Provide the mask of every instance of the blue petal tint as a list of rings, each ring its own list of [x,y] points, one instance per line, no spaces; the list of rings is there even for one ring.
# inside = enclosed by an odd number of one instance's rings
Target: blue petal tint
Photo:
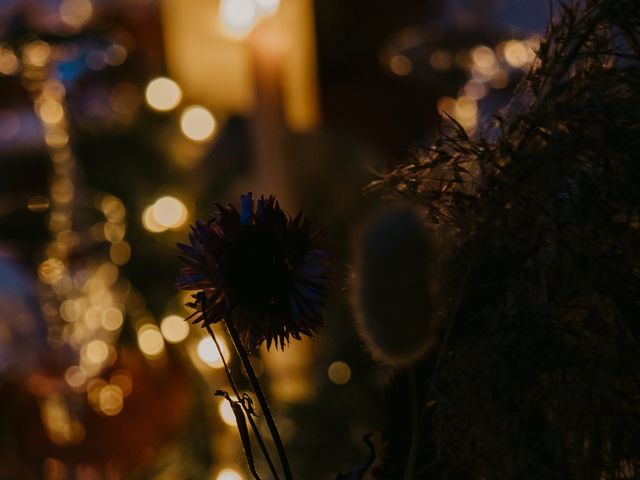
[[[312,249],[313,240],[318,236],[310,233],[309,221],[301,212],[292,219],[280,207],[274,196],[260,197],[256,202],[251,192],[241,196],[241,212],[229,204],[216,204],[217,210],[207,222],[199,220],[192,226],[188,244],[178,244],[184,266],[176,285],[182,289],[200,291],[199,302],[190,302],[190,306],[201,311],[194,316],[194,323],[210,324],[223,320],[233,308],[232,319],[244,343],[251,349],[266,341],[268,349],[272,344],[281,349],[291,340],[313,335],[323,324],[322,311],[328,288],[329,257],[326,252]]]
[[[253,195],[250,191],[249,193],[241,195],[241,214],[240,225],[248,225],[251,221],[253,215],[254,209],[254,204]]]

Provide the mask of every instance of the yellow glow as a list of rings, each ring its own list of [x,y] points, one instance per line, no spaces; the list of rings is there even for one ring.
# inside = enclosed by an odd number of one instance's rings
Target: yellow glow
[[[29,199],[27,206],[30,211],[35,212],[42,212],[48,210],[50,205],[49,199],[43,196],[34,196]]]
[[[10,75],[16,72],[18,68],[18,59],[14,53],[11,49],[0,46],[0,73],[6,75]]]
[[[113,285],[116,281],[118,279],[119,273],[118,267],[113,264],[109,262],[104,262],[106,263],[101,264],[96,271],[96,276],[102,280],[104,284],[109,285]]]
[[[168,111],[174,109],[180,102],[182,98],[182,93],[178,84],[174,81],[165,77],[160,77],[151,81],[147,86],[145,93],[145,98],[148,104],[153,108],[159,111]]]
[[[492,49],[483,45],[474,47],[471,51],[471,57],[475,64],[482,68],[489,68],[494,65],[496,61],[494,53]]]
[[[112,196],[106,196],[100,203],[100,207],[102,211],[108,220],[112,222],[120,222],[124,220],[126,212],[125,208],[121,201],[117,198]]]
[[[68,385],[74,388],[78,388],[85,384],[87,380],[86,374],[82,368],[76,365],[67,368],[65,372],[65,379]]]
[[[40,105],[38,114],[39,113],[40,117],[45,123],[50,124],[55,124],[60,122],[64,117],[64,112],[61,103],[57,101],[53,100],[47,100]]]
[[[160,224],[155,220],[153,209],[154,209],[154,205],[149,205],[144,211],[142,217],[142,222],[145,229],[150,232],[155,233],[165,232],[167,228]]]
[[[141,351],[148,357],[158,357],[164,352],[164,341],[161,333],[157,326],[150,324],[144,324],[138,331],[138,344]]]
[[[509,40],[504,45],[503,50],[504,58],[509,65],[514,68],[520,68],[527,64],[529,60],[528,45],[518,40]]]
[[[60,314],[63,319],[68,322],[74,322],[79,319],[82,313],[82,308],[79,302],[70,299],[64,301],[60,306]]]
[[[438,71],[443,71],[451,68],[453,62],[452,55],[448,51],[439,49],[434,51],[430,56],[429,60],[432,67],[433,68]]]
[[[43,67],[47,62],[49,58],[51,50],[49,45],[43,41],[35,41],[30,43],[26,46],[24,50],[25,60],[29,63],[35,66],[39,67]]]
[[[131,255],[131,249],[127,241],[123,241],[112,243],[110,250],[110,256],[112,261],[117,265],[122,265],[126,264],[129,260]]]
[[[464,91],[465,95],[474,100],[479,100],[483,98],[487,95],[488,91],[487,87],[483,82],[473,79],[467,82],[464,87]]]
[[[243,480],[243,479],[242,475],[238,472],[236,470],[227,468],[220,471],[217,476],[215,480]]]
[[[71,180],[63,177],[54,180],[51,184],[51,195],[54,201],[58,203],[69,203],[73,199],[74,195],[74,186]]]
[[[456,101],[453,97],[443,97],[438,100],[437,105],[437,110],[442,114],[446,113],[447,114],[453,116],[455,115]]]
[[[107,385],[106,381],[100,378],[96,378],[89,381],[87,387],[87,398],[90,405],[95,409],[99,409],[99,399],[101,390]]]
[[[51,78],[44,83],[42,87],[42,99],[48,99],[58,101],[62,99],[66,92],[65,88],[61,81],[53,78]]]
[[[212,114],[205,108],[201,106],[192,106],[185,109],[181,117],[180,123],[183,134],[192,140],[200,142],[205,141],[211,137],[215,131],[216,127],[216,121]]]
[[[98,364],[104,362],[107,358],[109,354],[109,349],[107,345],[104,341],[100,340],[93,340],[86,345],[86,355],[88,360],[94,363]]]
[[[390,70],[395,74],[399,76],[405,76],[411,73],[413,67],[410,59],[404,55],[395,55],[390,59],[389,66]]]
[[[489,82],[492,88],[496,89],[500,89],[504,88],[508,86],[509,80],[507,74],[501,69],[496,69],[493,73],[491,78]]]
[[[179,343],[187,337],[189,332],[189,324],[184,319],[184,318],[177,315],[169,315],[162,320],[160,328],[163,335],[166,340],[171,343]]]
[[[55,129],[57,130],[46,131],[45,136],[45,143],[49,146],[53,148],[61,148],[67,145],[69,139],[68,134],[63,131]]]
[[[119,413],[123,407],[123,393],[119,387],[115,385],[107,385],[99,390],[98,404],[100,411],[109,416],[113,416]]]
[[[215,344],[210,337],[204,337],[198,342],[197,350],[198,356],[202,361],[215,368],[223,368],[223,363]],[[223,339],[219,338],[218,341],[226,362],[229,358],[229,351],[226,344]]]
[[[93,7],[90,0],[64,0],[61,4],[59,10],[61,19],[68,25],[75,28],[79,28],[86,24],[91,18],[93,11]]]
[[[106,222],[103,227],[105,239],[110,242],[115,242],[123,240],[125,235],[125,227],[123,223],[119,222]]]
[[[178,228],[185,224],[188,218],[188,212],[184,204],[176,198],[171,196],[164,196],[157,200],[153,205],[152,214],[154,223],[165,228]]]
[[[39,277],[43,283],[48,284],[52,284],[61,279],[65,272],[65,267],[62,261],[58,259],[54,258],[49,258],[40,264],[38,272],[39,273]]]
[[[236,421],[235,416],[232,408],[229,402],[225,399],[221,399],[219,403],[218,409],[220,416],[224,422],[226,424],[230,426],[236,426]]]
[[[101,306],[94,305],[86,309],[84,316],[84,322],[86,326],[90,329],[95,330],[101,325],[101,321],[104,310]]]
[[[328,371],[328,375],[330,380],[334,383],[340,385],[346,384],[350,380],[351,376],[351,370],[348,364],[344,362],[340,361],[336,361],[329,366]]]
[[[257,7],[262,11],[266,13],[271,13],[275,12],[278,8],[280,4],[280,0],[255,0]]]
[[[122,312],[118,309],[114,307],[109,307],[104,310],[101,317],[101,322],[104,329],[108,331],[115,331],[119,329],[122,325],[124,320]]]
[[[220,6],[220,17],[224,26],[233,34],[240,35],[246,34],[255,24],[258,18],[258,12],[256,6],[253,0],[222,0]]]
[[[476,101],[466,96],[462,96],[457,99],[456,104],[456,118],[465,128],[472,123],[474,127],[477,120],[477,114],[478,110]]]
[[[110,383],[115,386],[119,387],[124,397],[127,397],[132,391],[133,384],[132,380],[131,375],[128,371],[124,370],[117,370],[111,375],[110,379]]]

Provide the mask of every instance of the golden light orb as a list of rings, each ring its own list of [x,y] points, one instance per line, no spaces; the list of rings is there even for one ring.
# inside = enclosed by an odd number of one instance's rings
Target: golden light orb
[[[160,326],[161,332],[168,343],[178,343],[184,340],[189,335],[189,324],[185,321],[183,317],[176,315],[169,315],[162,320]]]
[[[203,337],[199,342],[197,346],[197,353],[200,360],[214,368],[223,368],[223,363],[214,341],[209,337]],[[229,351],[227,346],[223,339],[218,339],[218,342],[222,351],[225,360],[228,361],[229,357]]]
[[[59,9],[60,17],[64,23],[65,23],[69,26],[77,29],[85,25],[90,20],[93,13],[93,6],[90,0],[64,0],[60,5]]]
[[[152,324],[144,324],[138,331],[137,338],[139,347],[143,354],[148,357],[153,358],[161,356],[165,349],[164,340],[159,328]]]
[[[178,84],[174,81],[165,77],[157,77],[148,83],[145,93],[145,98],[149,106],[156,110],[164,112],[174,109],[180,102],[182,98],[182,92]]]
[[[188,218],[188,212],[186,207],[183,202],[176,198],[171,196],[165,196],[158,199],[153,205],[152,210],[153,222],[161,227],[175,229],[184,225]]]
[[[236,420],[235,415],[231,406],[229,402],[225,399],[221,399],[218,406],[218,411],[220,416],[224,423],[230,426],[236,426]]]
[[[211,138],[215,131],[216,127],[216,122],[214,116],[206,108],[196,105],[186,108],[182,114],[180,122],[181,130],[186,137],[197,142],[203,142]]]
[[[233,35],[243,35],[249,32],[258,20],[258,11],[256,3],[252,0],[222,0],[220,4],[220,18],[225,28]]]
[[[330,380],[334,383],[338,385],[342,385],[348,383],[351,377],[351,370],[348,364],[342,361],[336,361],[331,364],[328,369],[328,375]]]
[[[237,471],[233,469],[228,468],[221,470],[218,474],[215,480],[242,480],[243,478],[241,474]],[[235,425],[235,421],[234,419],[234,423]]]

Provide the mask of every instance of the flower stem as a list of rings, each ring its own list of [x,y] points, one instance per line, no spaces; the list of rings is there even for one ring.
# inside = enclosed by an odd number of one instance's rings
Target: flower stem
[[[228,314],[225,319],[228,330],[241,361],[253,388],[268,426],[275,445],[278,452],[286,480],[293,480],[285,449],[273,417],[261,387],[256,376],[248,355],[230,318],[230,314]]]
[[[415,462],[419,438],[419,423],[418,412],[417,389],[414,367],[410,367],[406,372],[409,380],[411,395],[411,417],[412,421],[411,430],[412,430],[410,443],[410,447],[405,467],[404,480],[411,480],[413,477]]]
[[[243,403],[243,408],[245,408],[245,412],[258,443],[266,460],[275,480],[279,480],[279,477],[260,433],[250,413],[246,409]],[[215,335],[210,325],[205,323],[205,327],[216,347],[221,359],[231,387],[238,401],[242,400],[238,390],[234,381],[227,363],[224,357],[223,352]]]

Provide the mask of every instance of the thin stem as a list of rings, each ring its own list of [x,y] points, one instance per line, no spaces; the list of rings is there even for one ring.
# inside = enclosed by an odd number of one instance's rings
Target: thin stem
[[[406,372],[410,383],[411,399],[411,408],[412,428],[410,448],[407,459],[404,475],[404,480],[410,480],[413,478],[413,474],[419,438],[419,421],[418,412],[417,389],[415,374],[415,371],[413,367],[409,367]]]
[[[273,417],[261,387],[259,383],[247,353],[230,318],[230,314],[228,314],[225,320],[229,333],[255,393],[268,426],[275,445],[278,452],[286,480],[293,480],[285,449]]]
[[[274,476],[274,480],[279,480],[279,477],[260,433],[250,413],[246,409],[242,401],[241,404],[245,410],[245,412],[257,441],[268,464],[271,472]],[[228,365],[224,357],[223,352],[215,335],[210,325],[205,323],[205,327],[216,347],[221,359],[231,387],[238,401],[242,400],[232,376]]]

